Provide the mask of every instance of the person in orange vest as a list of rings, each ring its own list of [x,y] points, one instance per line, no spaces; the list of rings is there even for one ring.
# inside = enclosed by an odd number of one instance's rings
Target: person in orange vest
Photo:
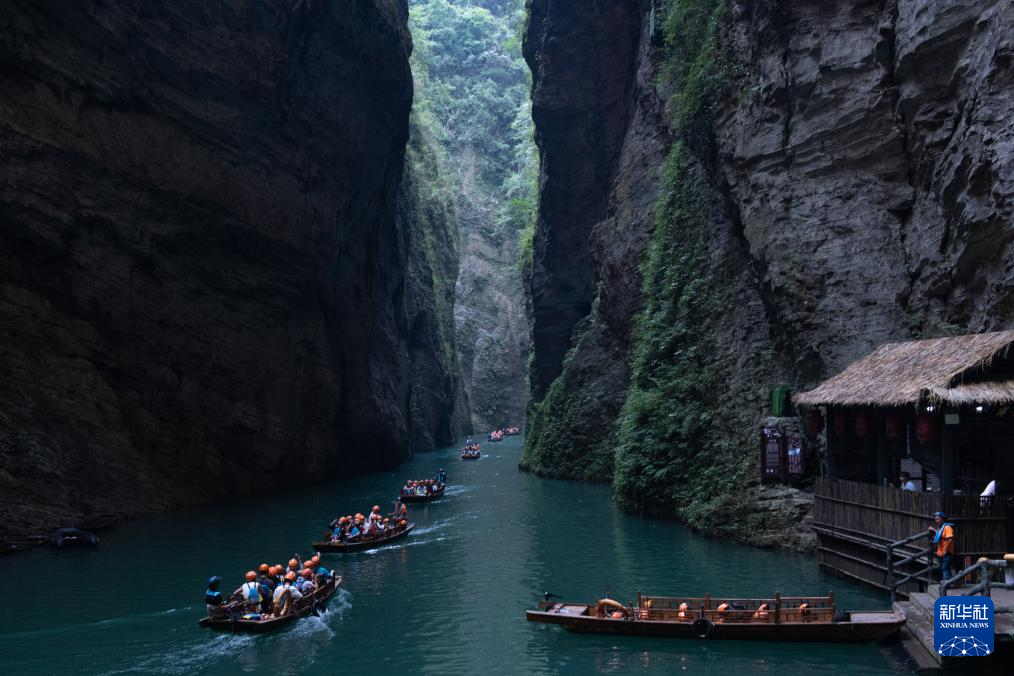
[[[936,546],[936,555],[939,561],[939,567],[942,581],[952,578],[951,561],[954,551],[954,539],[955,533],[953,524],[946,521],[946,513],[939,511],[934,514],[934,525],[927,530],[935,535],[933,541]]]

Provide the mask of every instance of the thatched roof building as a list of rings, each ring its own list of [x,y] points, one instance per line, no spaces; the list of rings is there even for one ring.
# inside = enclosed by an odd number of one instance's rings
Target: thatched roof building
[[[925,401],[945,403],[957,406],[972,404],[997,404],[1014,402],[1014,331],[997,332],[886,344],[812,390],[797,395],[794,400],[797,404],[807,406],[901,406]]]

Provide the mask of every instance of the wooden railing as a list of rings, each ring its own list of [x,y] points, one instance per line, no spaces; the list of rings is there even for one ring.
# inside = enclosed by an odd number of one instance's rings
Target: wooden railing
[[[967,576],[978,574],[979,582],[969,589],[963,590],[960,595],[971,596],[980,595],[989,597],[991,588],[1014,590],[1014,584],[992,580],[994,576],[999,577],[998,573],[1002,574],[1008,567],[1014,565],[1014,554],[1006,554],[1002,559],[992,560],[983,558],[963,570],[953,577],[941,581],[939,587],[939,597],[947,596],[950,588],[963,583]],[[1007,614],[1014,613],[1014,607],[995,607],[994,614]]]
[[[772,598],[732,598],[707,595],[703,597],[674,597],[652,596],[638,594],[634,607],[636,615],[642,619],[674,621],[692,621],[698,618],[705,618],[714,623],[751,622],[787,623],[792,622],[831,622],[836,610],[833,592],[825,597],[799,596],[783,596],[776,592]]]
[[[892,603],[895,601],[899,588],[906,589],[913,582],[924,585],[930,584],[932,580],[932,570],[934,559],[933,546],[929,531],[922,531],[903,539],[886,545],[886,583]],[[895,558],[899,552],[905,554],[905,547],[924,539],[928,541],[923,549],[905,555],[900,559]]]
[[[1007,496],[983,500],[976,496],[951,496],[902,490],[892,487],[851,481],[822,479],[817,482],[815,489],[814,522],[816,526],[869,537],[872,545],[880,547],[903,540],[912,534],[927,530],[932,521],[932,513],[943,510],[956,527],[956,555],[1000,555],[1008,550],[1005,531],[1011,498]]]

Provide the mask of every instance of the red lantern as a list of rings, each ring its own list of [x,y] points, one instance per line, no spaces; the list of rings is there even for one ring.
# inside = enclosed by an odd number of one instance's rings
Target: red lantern
[[[865,438],[868,431],[868,414],[864,411],[857,411],[855,418],[855,431],[856,437],[860,439]]]
[[[806,419],[809,432],[812,437],[815,437],[819,435],[823,428],[823,417],[818,409],[812,409],[807,415]]]
[[[917,438],[920,444],[925,445],[930,444],[936,440],[937,432],[937,421],[935,416],[927,414],[921,414],[917,416],[916,427]]]
[[[835,435],[840,437],[846,435],[847,431],[847,416],[845,410],[834,410],[834,416],[833,418]]]
[[[902,433],[901,428],[901,416],[896,412],[893,411],[888,413],[885,419],[885,433],[888,439],[894,440],[900,438]]]

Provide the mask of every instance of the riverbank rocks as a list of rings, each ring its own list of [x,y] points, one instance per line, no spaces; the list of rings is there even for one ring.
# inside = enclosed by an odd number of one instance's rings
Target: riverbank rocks
[[[1014,111],[1014,17],[1009,0],[848,2],[830,3],[731,0],[724,5],[716,46],[733,66],[716,75],[729,86],[697,122],[688,165],[705,176],[714,202],[705,239],[711,264],[700,284],[720,287],[727,306],[709,322],[709,360],[722,371],[722,382],[709,391],[707,436],[718,435],[742,450],[741,464],[718,459],[733,471],[748,463],[747,482],[757,475],[754,431],[767,409],[771,385],[786,382],[798,391],[812,386],[884,342],[1011,327],[1014,317],[1014,134],[1007,120]],[[626,395],[641,296],[640,274],[664,155],[679,131],[657,77],[646,77],[668,54],[648,40],[650,2],[591,2],[583,7],[533,0],[525,50],[534,74],[534,112],[543,161],[542,197],[529,290],[533,314],[532,431],[541,408],[553,414],[545,419],[590,422],[612,431]],[[772,497],[769,490],[730,481],[693,526],[751,540],[758,520],[775,525],[770,542],[793,541],[806,516],[805,496]],[[529,435],[523,463],[554,476],[585,478],[589,464],[602,469],[598,480],[611,480],[613,445],[591,442],[558,454],[559,443]],[[620,361],[618,369],[575,370],[607,359]],[[660,413],[680,402],[658,402]]]
[[[447,421],[410,422],[410,399],[428,398],[415,410],[447,418],[456,398],[445,391],[455,379],[430,358],[441,346],[412,345],[428,362],[415,376],[409,342],[431,340],[433,322],[417,321],[434,297],[415,288],[408,266],[408,237],[396,214],[412,98],[406,1],[206,3],[44,2],[5,4],[0,16],[0,312],[0,531],[14,533],[60,525],[90,512],[140,513],[279,488],[293,489],[328,476],[392,467],[410,454],[412,432],[422,430],[435,442],[451,428]]]

